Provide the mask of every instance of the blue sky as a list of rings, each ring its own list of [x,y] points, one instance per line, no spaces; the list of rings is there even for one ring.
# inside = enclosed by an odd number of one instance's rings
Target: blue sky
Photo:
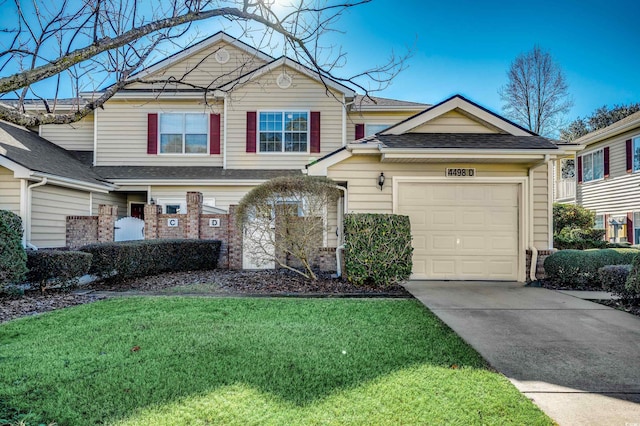
[[[371,3],[353,8],[336,25],[347,33],[333,36],[349,54],[346,73],[382,62],[392,50],[400,52],[408,46],[414,51],[407,68],[380,96],[428,103],[436,103],[454,94],[459,93],[500,114],[503,105],[496,90],[506,83],[506,72],[514,58],[537,44],[550,53],[565,72],[574,104],[566,119],[570,121],[579,116],[587,115],[600,106],[640,101],[640,1],[594,1],[538,0],[534,2],[517,1],[451,1],[375,0]]]

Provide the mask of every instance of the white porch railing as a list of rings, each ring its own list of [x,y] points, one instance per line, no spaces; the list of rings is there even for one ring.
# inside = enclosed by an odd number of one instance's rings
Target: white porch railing
[[[563,199],[575,198],[576,194],[576,184],[575,179],[564,179],[555,182],[556,186],[556,199],[560,200]]]

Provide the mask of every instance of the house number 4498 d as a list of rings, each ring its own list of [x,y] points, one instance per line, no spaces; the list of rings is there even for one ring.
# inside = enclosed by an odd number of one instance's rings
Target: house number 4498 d
[[[474,177],[476,174],[476,169],[474,168],[446,168],[446,176],[449,177]]]

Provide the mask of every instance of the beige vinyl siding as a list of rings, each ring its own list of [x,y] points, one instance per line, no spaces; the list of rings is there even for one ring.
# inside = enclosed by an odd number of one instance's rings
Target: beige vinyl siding
[[[90,194],[86,192],[48,185],[32,189],[31,216],[31,243],[38,247],[45,248],[64,247],[66,243],[66,217],[76,215],[85,216],[90,214]]]
[[[372,112],[368,111],[364,112],[352,112],[348,114],[347,121],[347,142],[355,141],[355,128],[356,124],[361,124],[394,125],[420,112],[420,110],[413,111],[391,112]]]
[[[0,210],[7,210],[19,215],[20,211],[21,183],[20,179],[15,179],[12,171],[2,167],[0,167]]]
[[[40,135],[44,138],[68,150],[87,151],[94,151],[94,116],[91,114],[77,122],[69,124],[54,124],[44,125],[40,127]]]
[[[273,72],[267,73],[232,92],[227,109],[228,146],[227,168],[280,169],[300,169],[310,162],[310,158],[319,158],[341,147],[342,143],[342,115],[343,107],[340,101],[326,93],[326,88],[321,84],[289,68],[287,72],[293,79],[291,86],[286,89],[279,88],[274,81],[283,70],[279,68]],[[247,111],[257,111],[259,120],[259,111],[319,111],[321,115],[321,153],[246,153],[246,117]]]
[[[147,102],[137,101],[124,102],[120,101],[111,101],[106,104],[104,110],[99,111],[97,126],[98,141],[97,142],[96,165],[103,166],[135,165],[140,166],[222,166],[222,155],[190,154],[147,154],[147,140],[148,114],[153,113],[189,112],[210,114],[212,113],[223,114],[223,103],[216,103],[206,106],[195,101],[151,101]],[[221,116],[221,132],[224,133],[224,120]],[[221,137],[221,151],[222,147],[222,135]]]
[[[197,86],[211,88],[215,88],[250,72],[263,65],[264,61],[252,55],[225,42],[221,41],[157,72],[145,77],[145,80],[160,80],[172,77]],[[221,65],[215,58],[215,52],[223,47],[229,54],[229,60]],[[135,83],[129,87],[137,89],[144,88],[149,89],[153,88],[160,89],[166,87],[163,82],[153,85],[142,83]],[[193,87],[182,85],[187,89]]]
[[[412,130],[411,133],[498,133],[497,131],[482,124],[474,120],[455,110],[453,110],[439,116]]]
[[[534,168],[533,181],[533,220],[534,244],[536,248],[545,250],[550,248],[549,233],[549,194],[547,164]]]
[[[528,169],[525,165],[497,163],[496,164],[480,163],[469,164],[463,163],[380,163],[378,155],[361,155],[352,157],[329,168],[328,177],[338,182],[348,182],[348,213],[393,213],[393,176],[412,177],[445,177],[445,167],[476,168],[477,177],[528,177]],[[537,169],[534,176],[534,192],[533,196],[534,244],[539,249],[549,249],[548,226],[548,192],[546,166]],[[386,181],[381,191],[377,184],[377,178],[382,171],[385,175]]]
[[[640,128],[592,145],[584,150],[581,155],[606,147],[610,148],[609,152],[610,178],[578,184],[577,193],[577,200],[578,204],[599,214],[624,215],[628,212],[640,211],[640,172],[626,173],[626,140],[640,136]]]
[[[174,186],[153,186],[151,190],[151,196],[155,199],[182,199],[186,200],[186,193],[189,191],[202,192],[204,200],[215,198],[215,207],[226,210],[233,204],[238,204],[242,197],[254,187],[252,186]]]
[[[128,215],[127,197],[126,194],[112,192],[107,194],[103,193],[92,193],[92,215],[98,215],[99,211],[99,205],[103,204],[106,205],[112,205],[117,206],[118,210],[118,217],[124,217]]]

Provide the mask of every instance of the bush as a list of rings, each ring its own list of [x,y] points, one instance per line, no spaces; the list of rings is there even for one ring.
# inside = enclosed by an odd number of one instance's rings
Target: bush
[[[53,286],[70,287],[77,284],[79,278],[88,273],[92,260],[92,254],[78,251],[43,250],[27,251],[27,265],[29,270],[27,274],[28,281],[32,283],[38,283],[43,292],[49,287]]]
[[[598,275],[603,289],[612,292],[614,295],[619,296],[624,299],[630,299],[635,297],[633,293],[626,289],[626,282],[630,273],[632,265],[608,265],[603,267],[598,270]]]
[[[81,251],[91,253],[93,258],[89,272],[103,278],[121,279],[151,275],[165,272],[216,269],[219,256],[221,242],[212,240],[158,240],[136,241],[91,244],[80,248]]]
[[[622,265],[632,263],[634,259],[639,252],[637,249],[602,249],[600,250],[562,250],[555,253],[545,259],[544,266],[547,277],[555,284],[572,288],[591,287],[600,287],[599,282],[598,270],[603,267],[609,265]]]
[[[640,256],[637,256],[632,263],[632,267],[629,273],[626,283],[626,290],[637,297],[640,297]]]
[[[11,284],[19,283],[23,280],[27,271],[26,260],[26,254],[22,244],[22,225],[21,218],[12,212],[4,210],[0,210],[0,291],[3,290]]]
[[[585,229],[592,229],[595,224],[595,214],[596,213],[577,205],[556,203],[553,206],[553,222],[554,232],[561,232],[565,227]]]
[[[351,282],[358,285],[366,284],[373,284],[377,286],[387,286],[406,279],[410,276],[412,269],[412,254],[410,221],[407,216],[384,214],[347,214],[344,220],[346,278]]]
[[[561,250],[570,249],[582,250],[602,248],[607,247],[607,243],[603,238],[605,234],[605,229],[585,229],[565,227],[558,233],[554,235],[554,247]]]

